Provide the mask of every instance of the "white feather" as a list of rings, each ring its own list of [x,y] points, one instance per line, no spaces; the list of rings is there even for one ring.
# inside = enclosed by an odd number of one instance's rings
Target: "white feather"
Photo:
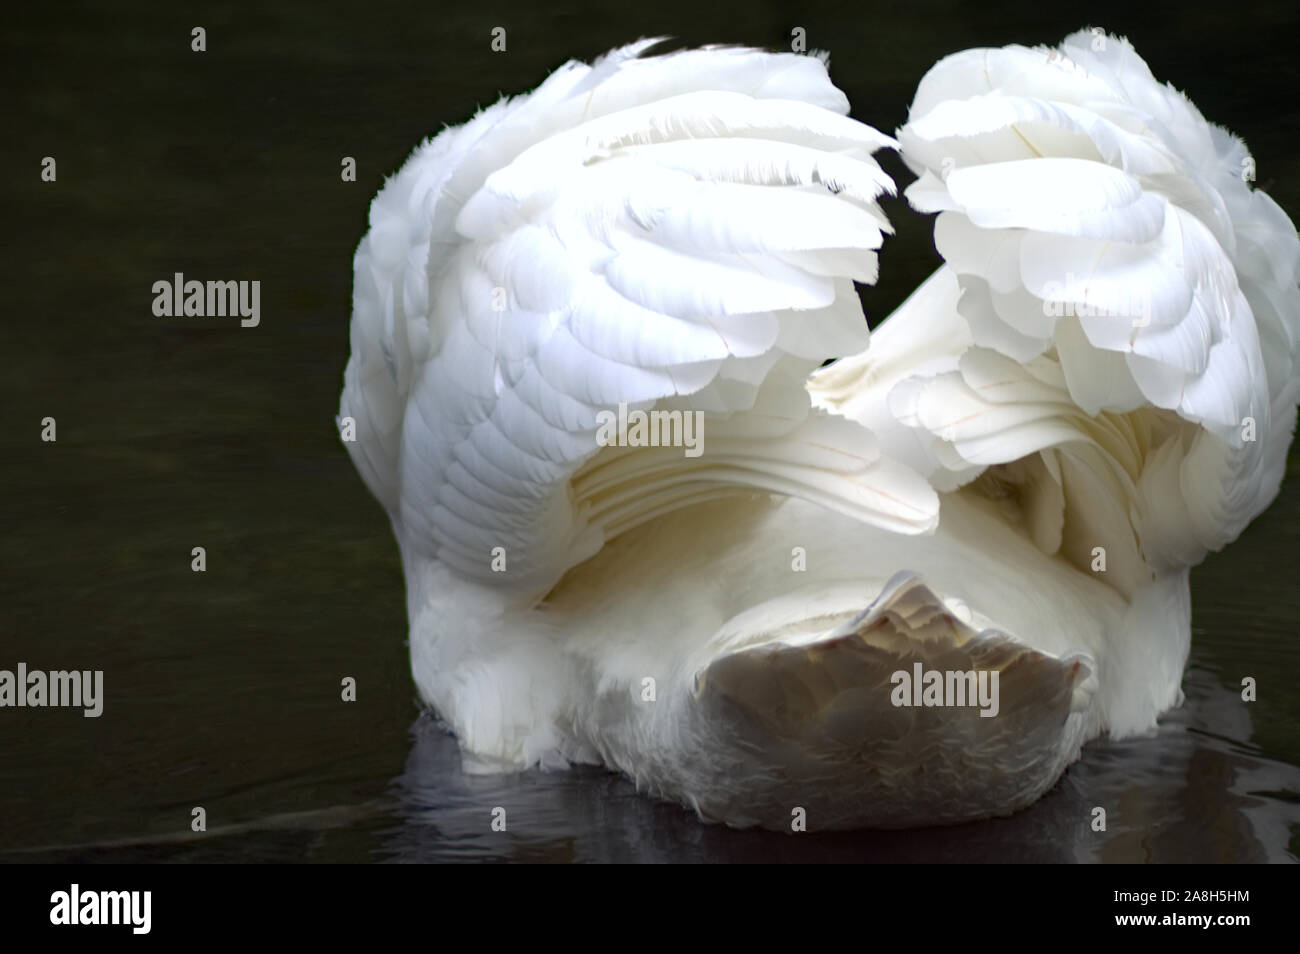
[[[1190,636],[1188,567],[1233,538],[1277,493],[1296,416],[1300,241],[1284,212],[1238,178],[1246,149],[1155,79],[1125,41],[1081,33],[1056,49],[972,50],[941,60],[922,81],[899,142],[919,177],[906,194],[916,208],[937,212],[935,243],[946,262],[867,340],[853,281],[873,281],[887,223],[875,199],[893,187],[870,154],[894,141],[853,120],[822,58],[710,47],[652,58],[643,40],[589,65],[567,63],[528,97],[500,103],[423,145],[377,197],[356,259],[351,349],[340,412],[357,426],[348,451],[392,518],[406,573],[413,674],[422,696],[455,730],[472,768],[493,770],[590,760],[624,771],[644,789],[731,824],[788,828],[791,804],[806,806],[812,828],[930,824],[1001,814],[1030,803],[1052,785],[1090,737],[1147,732],[1176,700]],[[893,674],[916,663],[1003,676],[999,718],[963,708],[903,709],[889,699]],[[614,409],[703,418],[701,454],[676,446],[601,446],[596,428]]]

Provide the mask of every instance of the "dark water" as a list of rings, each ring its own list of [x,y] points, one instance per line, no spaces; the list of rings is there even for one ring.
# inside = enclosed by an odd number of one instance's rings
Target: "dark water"
[[[1300,601],[1293,580],[1300,521],[1300,457],[1278,502],[1244,536],[1194,574],[1195,639],[1184,704],[1151,739],[1092,745],[1047,798],[1015,817],[937,831],[785,836],[704,826],[679,807],[645,801],[622,779],[595,770],[485,778],[462,774],[455,743],[419,712],[408,676],[401,571],[385,520],[338,445],[333,421],[347,349],[351,257],[373,193],[419,139],[506,92],[530,89],[567,56],[589,57],[642,34],[781,46],[795,25],[832,52],[832,72],[862,118],[888,131],[902,122],[917,80],[937,57],[969,46],[1052,41],[1091,22],[1129,35],[1157,72],[1246,139],[1258,163],[1258,184],[1300,216],[1295,5],[1179,7],[1178,12],[984,4],[806,6],[699,4],[668,0],[645,10],[578,5],[413,6],[384,16],[362,4],[279,3],[251,11],[78,3],[29,9],[0,28],[8,138],[0,184],[8,226],[0,451],[0,667],[104,669],[107,700],[101,719],[59,709],[0,710],[0,858],[7,860],[759,860],[1294,861],[1300,853]],[[168,323],[151,315],[151,284],[180,270],[193,277],[262,281],[262,325]],[[882,255],[882,283],[864,297],[873,319],[888,313],[934,266],[928,221],[888,206],[899,233]],[[497,24],[508,28],[508,53],[491,54],[487,34]],[[489,811],[507,807],[510,832],[490,832]],[[190,28],[208,29],[208,53],[190,52]],[[57,158],[57,183],[39,182],[41,157]],[[341,157],[356,157],[359,182],[340,182]],[[1091,806],[1107,806],[1108,831],[1090,831]],[[38,441],[44,416],[57,418],[58,443]],[[1243,676],[1259,680],[1258,702],[1239,699]],[[190,572],[192,547],[207,548],[207,573]],[[340,702],[340,679],[357,679],[358,701]],[[193,807],[206,808],[208,833],[189,831]]]

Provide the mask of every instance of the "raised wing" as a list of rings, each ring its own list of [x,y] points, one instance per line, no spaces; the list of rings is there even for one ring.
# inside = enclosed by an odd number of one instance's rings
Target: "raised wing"
[[[906,126],[898,133],[905,160],[921,175],[906,194],[921,211],[936,212],[935,243],[946,262],[939,297],[910,302],[884,324],[896,340],[910,328],[946,360],[895,375],[887,396],[869,386],[872,371],[892,361],[878,334],[872,350],[840,371],[826,370],[813,385],[819,401],[881,428],[889,418],[916,434],[908,459],[944,490],[984,473],[982,490],[1020,508],[1028,530],[1047,552],[1063,551],[1080,566],[1090,567],[1098,545],[1110,552],[1112,578],[1134,584],[1168,569],[1189,566],[1229,542],[1275,497],[1295,421],[1297,339],[1300,335],[1299,243],[1294,226],[1272,200],[1243,181],[1252,166],[1240,141],[1208,123],[1182,94],[1157,82],[1126,40],[1083,31],[1054,49],[973,49],[941,60],[921,82]],[[959,314],[968,332],[959,347],[926,331],[945,322],[925,309]]]
[[[875,280],[877,250],[889,226],[874,199],[893,185],[870,155],[893,141],[847,116],[847,103],[818,58],[716,47],[642,59],[645,42],[617,51],[592,67],[570,62],[528,97],[496,105],[422,146],[374,201],[370,232],[356,252],[352,348],[339,415],[356,421],[358,439],[347,446],[369,486],[389,511],[406,548],[481,581],[543,594],[567,568],[596,552],[609,537],[673,508],[737,490],[800,494],[853,517],[916,533],[934,526],[938,502],[923,479],[884,457],[868,432],[848,421],[810,411],[803,380],[823,359],[863,348],[867,329],[852,282]],[[674,447],[603,446],[601,424],[638,410],[703,414],[698,456]]]

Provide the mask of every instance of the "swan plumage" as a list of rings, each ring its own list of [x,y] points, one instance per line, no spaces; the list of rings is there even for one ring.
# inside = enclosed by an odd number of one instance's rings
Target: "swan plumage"
[[[799,809],[813,828],[950,822],[1012,811],[1037,799],[1096,734],[1142,732],[1176,700],[1191,629],[1187,567],[1233,538],[1275,495],[1295,414],[1296,232],[1278,207],[1224,172],[1245,150],[1154,79],[1123,40],[1090,59],[1086,32],[1051,50],[968,51],[940,62],[923,81],[898,142],[853,119],[822,58],[717,47],[652,56],[646,40],[590,64],[567,63],[530,95],[500,102],[423,144],[377,196],[355,261],[351,348],[339,414],[356,426],[347,450],[392,521],[406,576],[413,676],[422,698],[450,724],[474,770],[600,762],[713,820],[786,829]],[[891,228],[875,200],[894,186],[871,153],[896,146],[920,177],[906,193],[915,208],[939,213],[935,240],[947,263],[868,338],[854,283],[876,280],[876,251]],[[998,717],[963,708],[900,708],[890,701],[891,673],[915,665],[1001,674]],[[1071,305],[1107,305],[1087,278],[1100,259],[1106,273],[1153,283],[1151,321],[1123,336],[1110,322],[1044,312],[1041,280],[1061,274],[1058,298]],[[703,453],[603,443],[598,422],[614,407],[703,415]],[[1096,545],[1108,550],[1106,573],[1088,569]],[[1242,438],[1242,419],[1254,416],[1256,440]]]
[[[1185,591],[1189,567],[1230,542],[1273,500],[1281,483],[1295,422],[1299,244],[1293,224],[1266,194],[1247,185],[1248,157],[1242,142],[1204,120],[1186,96],[1158,82],[1127,40],[1081,30],[1053,49],[977,49],[946,57],[923,78],[899,140],[904,158],[920,177],[905,192],[918,211],[936,212],[935,243],[946,265],[875,334],[871,348],[814,376],[816,401],[888,435],[886,450],[922,472],[941,490],[998,502],[1012,528],[1133,600],[1152,587]],[[1189,636],[1183,625],[1153,625],[1141,642],[1114,642],[1114,662],[1141,648],[1143,657],[1102,682],[1100,727],[1118,736],[1149,730],[1158,714],[1176,702]]]
[[[1126,40],[1081,30],[1050,52],[1019,47],[967,51],[944,59],[921,81],[907,125],[899,133],[905,159],[921,176],[907,191],[917,209],[936,213],[935,244],[962,286],[960,309],[975,344],[1014,362],[1040,405],[1062,396],[1078,427],[1136,428],[1146,462],[1111,451],[1123,493],[1141,511],[1132,522],[1147,565],[1156,571],[1187,566],[1231,541],[1277,495],[1295,420],[1299,245],[1293,224],[1267,194],[1246,184],[1254,166],[1241,140],[1206,122],[1186,96],[1158,81]],[[955,370],[935,385],[898,395],[923,428],[942,431],[951,464],[1001,464],[1058,442],[1044,432],[1064,421],[1051,409],[1024,419],[1030,401],[1020,394],[992,399],[1021,413],[1018,420],[992,424],[992,413],[968,417],[986,431],[976,439],[970,426],[944,428],[933,408],[967,400],[981,373],[1000,379],[1008,362],[971,352],[959,386]]]
[[[353,452],[370,486],[398,522],[412,549],[478,581],[543,595],[566,569],[597,552],[606,538],[719,485],[741,484],[806,493],[847,513],[919,532],[933,525],[936,504],[926,482],[872,458],[869,436],[810,409],[800,382],[827,356],[860,349],[867,333],[852,281],[872,281],[886,221],[874,199],[893,184],[870,155],[893,140],[847,117],[848,106],[818,59],[721,48],[637,59],[646,42],[616,52],[592,66],[568,63],[528,97],[500,103],[426,143],[374,200],[370,233],[356,252],[353,346],[340,413],[360,422]],[[683,459],[680,450],[597,457],[597,414],[618,406],[704,411],[715,450],[701,460]],[[507,552],[507,572],[496,573],[482,556],[499,546]]]

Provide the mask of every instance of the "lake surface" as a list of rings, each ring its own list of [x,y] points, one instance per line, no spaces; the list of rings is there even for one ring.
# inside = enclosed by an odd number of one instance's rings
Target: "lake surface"
[[[1300,456],[1272,510],[1193,575],[1194,639],[1183,704],[1152,738],[1092,745],[1042,802],[1013,817],[940,830],[789,836],[704,825],[678,806],[647,801],[621,778],[595,770],[488,777],[464,775],[455,742],[417,705],[408,670],[401,570],[385,519],[339,445],[333,420],[347,355],[352,256],[372,194],[419,140],[506,92],[527,91],[568,56],[587,58],[642,34],[782,46],[794,25],[832,53],[832,73],[862,119],[888,131],[902,123],[917,81],[938,57],[970,46],[1049,42],[1092,22],[1129,35],[1157,72],[1246,139],[1257,161],[1258,181],[1293,217],[1300,214],[1300,129],[1294,4],[1182,12],[1174,19],[1146,10],[1009,12],[1022,4],[941,4],[868,15],[868,4],[817,7],[791,16],[779,4],[704,5],[668,0],[641,12],[572,4],[502,13],[411,7],[393,20],[372,19],[366,6],[280,3],[242,15],[82,3],[29,9],[2,29],[10,138],[0,183],[11,236],[0,458],[0,668],[104,669],[107,702],[99,720],[73,710],[29,709],[0,712],[0,859],[11,861],[871,860],[876,861],[1295,861],[1300,854],[1300,599],[1294,580],[1300,522]],[[261,325],[173,323],[153,317],[151,284],[175,274],[261,281]],[[872,321],[884,316],[936,265],[928,221],[893,201],[886,207],[899,232],[882,253],[882,282],[863,296]],[[508,807],[511,831],[494,834],[487,823],[492,806]],[[1106,833],[1089,829],[1091,805],[1109,805]],[[489,51],[489,30],[507,26],[507,54]],[[191,27],[207,28],[208,52],[190,51]],[[57,419],[58,443],[38,441],[45,416]],[[356,158],[359,182],[339,180],[343,156]],[[57,158],[57,182],[39,181],[43,156]],[[1244,676],[1259,680],[1258,702],[1241,701]],[[207,834],[190,832],[193,807],[206,809]],[[343,678],[357,680],[357,702],[340,703]],[[190,571],[193,547],[206,548],[207,572]],[[887,161],[901,185],[911,180],[898,161]]]

